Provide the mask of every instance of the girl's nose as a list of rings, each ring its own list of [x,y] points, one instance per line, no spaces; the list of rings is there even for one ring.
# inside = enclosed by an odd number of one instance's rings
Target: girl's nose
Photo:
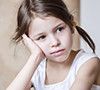
[[[56,37],[52,35],[52,37],[50,37],[50,46],[52,47],[56,47],[60,45],[60,40]]]

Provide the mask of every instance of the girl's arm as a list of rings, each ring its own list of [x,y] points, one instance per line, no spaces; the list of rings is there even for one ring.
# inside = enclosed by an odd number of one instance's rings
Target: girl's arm
[[[26,88],[25,88],[25,90],[31,90],[31,88],[35,88],[30,86],[32,86],[32,82],[30,81]],[[33,89],[32,90],[33,90]]]
[[[7,89],[8,90],[26,90],[27,87],[27,90],[30,88],[30,84],[29,84],[34,73],[36,69],[40,63],[43,58],[44,55],[43,54],[39,47],[36,45],[34,45],[36,44],[32,42],[31,39],[29,39],[25,34],[23,37],[25,45],[30,49],[31,53],[32,53],[27,62],[20,72],[18,74],[11,84],[9,86]]]
[[[19,73],[17,76],[7,89],[8,90],[25,90],[25,89],[29,83],[34,73],[34,72],[36,69],[39,63],[38,61],[38,57],[37,56],[33,57],[33,55],[31,55],[28,61],[21,71]],[[34,57],[35,61],[33,59]]]
[[[79,70],[75,80],[70,90],[91,90],[92,85],[95,84],[97,76],[98,76],[100,69],[100,60],[96,60],[99,58],[93,58],[84,64],[82,66]]]

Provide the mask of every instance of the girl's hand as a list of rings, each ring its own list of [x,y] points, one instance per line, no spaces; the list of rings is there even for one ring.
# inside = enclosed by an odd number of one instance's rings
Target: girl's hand
[[[31,86],[31,83],[30,82],[35,71],[42,60],[43,60],[44,56],[43,52],[42,51],[34,42],[35,41],[33,41],[28,37],[24,34],[22,35],[24,43],[26,46],[27,46],[31,53],[31,55],[26,63],[22,69],[18,74],[11,84],[10,84],[6,90],[27,90],[25,89],[29,90]]]
[[[28,48],[31,53],[31,55],[35,56],[36,55],[37,57],[37,54],[40,58],[41,59],[45,58],[44,55],[43,51],[41,50],[37,44],[24,34],[22,35],[24,43]]]

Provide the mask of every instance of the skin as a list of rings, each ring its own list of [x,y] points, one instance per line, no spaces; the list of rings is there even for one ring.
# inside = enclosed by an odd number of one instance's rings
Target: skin
[[[31,79],[34,73],[34,72],[40,63],[44,58],[47,58],[47,66],[46,73],[45,84],[51,84],[59,82],[64,80],[68,73],[73,60],[78,52],[77,51],[73,51],[71,50],[72,46],[72,34],[70,29],[68,25],[66,24],[61,20],[57,18],[53,17],[45,17],[42,19],[38,17],[34,18],[36,19],[33,19],[29,29],[29,36],[28,38],[25,34],[21,37],[23,37],[24,44],[28,47],[31,53],[31,54],[27,62],[23,68],[19,73],[12,83],[11,83],[7,89],[8,90],[30,90],[31,86]],[[100,85],[100,76],[99,71],[100,73],[100,60],[97,59],[99,58],[91,58],[91,60],[90,60],[84,64],[82,66],[79,70],[75,80],[70,90],[90,90],[92,85],[95,84],[96,84]],[[59,51],[57,50],[62,50],[60,53],[52,54],[52,52]],[[58,68],[59,70],[59,77],[57,77],[58,75]]]
[[[43,19],[39,18],[35,18],[32,22],[30,27],[29,34],[30,38],[41,48],[45,55],[48,60],[55,62],[55,61],[57,62],[61,62],[66,60],[70,52],[72,45],[72,34],[70,29],[68,25],[67,25],[61,20],[57,18],[51,17],[46,17]],[[60,50],[61,50],[64,49],[64,54],[62,55],[56,56],[50,53]]]

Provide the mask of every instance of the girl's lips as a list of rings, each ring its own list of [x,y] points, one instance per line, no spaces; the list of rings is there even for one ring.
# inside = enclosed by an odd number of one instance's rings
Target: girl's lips
[[[64,54],[65,49],[62,49],[55,51],[51,53],[50,54],[57,57],[58,56],[62,56],[60,55]]]

